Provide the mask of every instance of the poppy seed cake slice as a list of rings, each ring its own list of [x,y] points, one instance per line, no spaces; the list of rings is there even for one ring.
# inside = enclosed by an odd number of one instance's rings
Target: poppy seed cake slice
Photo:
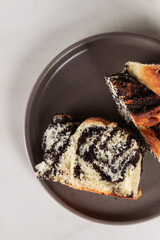
[[[155,73],[156,69],[158,69],[156,65],[148,65],[142,64],[143,70],[149,71],[149,73],[145,74],[144,73],[145,77],[142,81],[142,75],[140,69],[141,64],[137,63],[129,62],[125,64],[123,72],[113,75],[109,76],[105,76],[105,79],[108,86],[117,105],[119,113],[123,116],[127,123],[133,123],[137,128],[141,134],[144,138],[154,156],[160,161],[160,97],[143,84],[146,78],[147,74],[154,72],[153,73],[154,76],[153,81],[156,75],[159,77],[158,73]],[[151,67],[150,71],[148,70],[149,66]],[[153,86],[150,81],[150,86]],[[141,78],[140,83],[139,80],[140,76]],[[136,74],[140,74],[137,77]]]
[[[113,195],[125,198],[137,199],[141,194],[141,190],[138,189],[140,180],[142,160],[143,158],[143,148],[141,148],[141,140],[134,134],[126,130],[120,128],[117,123],[112,122],[99,118],[90,118],[81,123],[74,133],[69,136],[66,149],[62,155],[58,150],[57,154],[61,154],[61,159],[57,161],[55,155],[51,153],[55,151],[55,146],[52,144],[44,147],[44,161],[36,166],[37,171],[36,175],[45,179],[49,179],[69,186],[76,189],[98,193],[100,194]],[[60,138],[59,137],[60,132],[53,136],[54,142],[58,142]],[[46,159],[45,155],[49,147],[50,155]],[[46,131],[43,138],[48,138],[48,131]],[[45,170],[43,167],[44,164],[48,166]],[[61,144],[63,147],[63,140]],[[58,131],[54,129],[53,131]]]

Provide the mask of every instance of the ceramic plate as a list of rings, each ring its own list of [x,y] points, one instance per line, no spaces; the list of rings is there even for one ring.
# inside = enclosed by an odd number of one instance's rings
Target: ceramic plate
[[[107,74],[117,73],[123,69],[125,62],[130,61],[137,61],[145,63],[160,63],[160,41],[145,36],[126,33],[107,33],[85,39],[69,47],[52,60],[39,77],[31,93],[26,112],[25,127],[25,136],[27,149],[30,161],[33,167],[42,160],[42,152],[41,148],[42,136],[49,123],[51,123],[53,115],[57,113],[67,113],[80,116],[83,120],[88,117],[103,117],[109,120],[118,122],[122,120],[119,115],[116,107],[108,88],[105,84],[104,75]],[[160,164],[147,152],[144,161],[144,167],[140,185],[144,195],[139,200],[129,200],[121,199],[110,196],[100,195],[83,191],[75,190],[57,183],[39,180],[48,191],[54,199],[64,206],[77,214],[93,220],[114,224],[119,223],[131,223],[148,219],[160,214]]]

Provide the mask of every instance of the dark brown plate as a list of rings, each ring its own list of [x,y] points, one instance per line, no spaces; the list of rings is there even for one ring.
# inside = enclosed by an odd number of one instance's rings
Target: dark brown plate
[[[26,113],[25,126],[25,136],[28,153],[31,163],[33,167],[42,160],[41,143],[43,134],[49,123],[52,123],[52,118],[55,113],[68,113],[81,116],[84,118],[96,116],[103,117],[110,120],[117,121],[121,121],[113,100],[104,80],[104,75],[118,72],[122,70],[125,62],[131,60],[146,63],[160,63],[160,41],[144,36],[126,33],[107,33],[85,39],[73,45],[65,50],[52,60],[42,73],[36,83],[31,93]],[[160,164],[147,152],[144,162],[144,169],[141,180],[140,186],[143,192],[143,196],[137,200],[128,200],[76,190],[70,188],[57,183],[40,180],[44,187],[51,195],[54,198],[61,204],[77,214],[93,220],[109,223],[131,223],[148,219],[159,214],[160,210]]]

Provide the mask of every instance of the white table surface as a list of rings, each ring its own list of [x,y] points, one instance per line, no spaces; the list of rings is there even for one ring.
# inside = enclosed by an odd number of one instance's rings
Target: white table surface
[[[43,188],[36,179],[30,166],[25,152],[23,130],[25,109],[29,94],[37,78],[42,70],[50,61],[54,57],[66,47],[79,40],[92,35],[105,32],[121,31],[143,33],[160,39],[160,0],[154,0],[58,0],[30,0],[26,1],[22,0],[1,0],[0,3],[0,113],[0,131],[1,135],[0,150],[1,155],[0,174],[0,186],[1,190],[0,199],[0,240],[40,240],[45,239],[49,240],[86,239],[117,239],[121,240],[130,239],[148,239],[160,240],[160,217],[142,223],[125,226],[114,226],[95,223],[75,215],[64,208],[51,198],[51,197]]]

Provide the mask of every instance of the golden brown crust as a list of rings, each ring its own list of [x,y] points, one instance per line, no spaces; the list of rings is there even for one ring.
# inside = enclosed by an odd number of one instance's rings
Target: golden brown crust
[[[106,195],[113,196],[125,199],[131,199],[135,200],[141,197],[142,196],[142,192],[141,189],[138,189],[138,192],[137,197],[129,197],[128,195],[124,195],[116,193],[116,194],[113,192],[106,192],[108,191],[104,192],[106,193],[102,192],[92,189],[90,189],[86,187],[79,187],[81,188],[74,186],[70,185],[72,184],[66,183],[62,180],[59,181],[53,177],[49,180],[52,180],[54,182],[58,182],[66,186],[70,187],[74,189],[79,190],[90,192],[97,193],[97,194]],[[37,177],[39,177],[36,172],[35,175]]]
[[[143,83],[145,85],[159,96],[160,96],[160,65],[143,65],[140,69],[140,75],[139,79],[141,83]]]
[[[91,117],[93,118],[89,118],[84,121],[81,125],[82,126],[86,124],[86,123],[93,124],[98,124],[98,123],[102,125],[106,126],[114,122],[111,122],[108,120],[98,117]]]
[[[149,128],[142,127],[138,127],[139,130],[145,139],[152,151],[157,158],[160,163],[160,140],[157,138],[155,133],[153,129]]]
[[[79,190],[90,192],[97,193],[97,194],[106,195],[113,196],[125,199],[131,199],[135,200],[141,197],[142,196],[142,192],[141,189],[138,189],[138,192],[137,197],[130,197],[126,195],[122,195],[117,193],[116,195],[114,192],[102,192],[92,189],[86,188],[88,187],[83,187],[79,188],[75,186],[73,186],[69,184],[67,184],[63,182],[60,183],[64,185],[65,185],[74,189]]]
[[[126,64],[128,72],[140,82],[146,86],[154,92],[159,96],[160,96],[160,64],[144,64],[137,62],[130,62],[126,63]]]
[[[132,118],[133,118],[136,125],[138,126],[142,126],[149,127],[157,125],[160,121],[160,106],[157,107],[149,111],[142,113],[135,114],[131,113]]]
[[[100,194],[118,197],[125,199],[133,199],[135,200],[142,196],[142,191],[139,189],[138,188],[138,193],[137,197],[130,197],[126,195],[127,196],[119,194],[115,194],[114,192],[105,192],[105,193],[91,189],[83,187],[79,188],[78,187],[74,187],[70,186],[71,187],[78,190],[81,190],[95,193]]]
[[[71,184],[67,183],[66,183],[62,180],[60,180],[60,183],[64,185],[72,188],[77,190],[81,190],[95,193],[103,195],[106,195],[113,196],[125,199],[131,199],[135,200],[141,197],[142,196],[142,192],[141,189],[138,189],[138,192],[137,197],[129,197],[128,195],[124,195],[116,193],[116,194],[113,192],[106,192],[108,191],[104,192],[106,193],[102,192],[92,189],[86,187],[82,187],[72,186]],[[57,179],[56,181],[53,177],[51,180],[55,182],[57,182]]]

